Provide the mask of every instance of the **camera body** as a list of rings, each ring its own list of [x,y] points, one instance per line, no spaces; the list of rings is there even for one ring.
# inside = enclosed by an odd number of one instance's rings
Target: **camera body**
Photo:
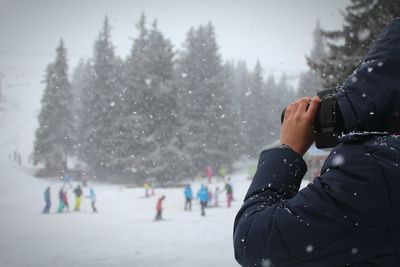
[[[320,149],[325,148],[331,148],[337,145],[339,136],[346,130],[342,115],[341,114],[336,96],[336,90],[332,89],[328,89],[317,93],[321,101],[318,109],[315,121],[313,126],[314,132],[316,136],[316,147]],[[285,109],[284,109],[281,116],[281,124],[284,121]]]

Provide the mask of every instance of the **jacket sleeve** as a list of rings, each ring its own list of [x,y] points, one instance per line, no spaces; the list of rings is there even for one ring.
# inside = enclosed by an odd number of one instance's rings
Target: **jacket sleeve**
[[[388,211],[387,190],[381,170],[369,153],[360,145],[341,145],[334,149],[327,159],[319,177],[302,190],[298,191],[302,179],[306,171],[306,165],[301,156],[289,149],[281,148],[266,150],[261,154],[256,173],[245,198],[244,203],[236,217],[234,227],[234,246],[236,260],[243,266],[335,266],[364,261],[378,253],[378,248],[383,240]]]

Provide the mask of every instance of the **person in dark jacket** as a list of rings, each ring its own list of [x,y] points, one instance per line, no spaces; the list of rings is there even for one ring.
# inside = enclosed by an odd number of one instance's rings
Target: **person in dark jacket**
[[[58,195],[59,203],[57,210],[57,214],[58,213],[64,212],[63,211],[65,207],[65,203],[64,201],[65,201],[63,188],[64,187],[60,188]]]
[[[47,187],[44,193],[45,205],[44,209],[43,209],[42,213],[49,213],[51,205],[51,200],[50,187]]]
[[[74,191],[75,197],[75,204],[74,211],[80,211],[81,199],[81,197],[83,193],[81,188],[79,184],[74,190],[73,193]]]
[[[314,97],[307,110],[309,100],[301,99],[288,106],[282,127],[281,138],[282,147],[266,150],[261,153],[256,173],[245,197],[243,205],[236,217],[234,225],[234,240],[235,258],[243,266],[294,266],[298,267],[375,266],[387,267],[400,266],[400,137],[389,133],[400,133],[400,19],[396,18],[386,27],[365,57],[362,63],[337,92],[338,105],[346,126],[346,132],[339,140],[339,144],[332,150],[321,170],[321,175],[306,187],[299,191],[300,184],[307,168],[302,156],[313,142],[311,127],[317,110],[319,99]]]

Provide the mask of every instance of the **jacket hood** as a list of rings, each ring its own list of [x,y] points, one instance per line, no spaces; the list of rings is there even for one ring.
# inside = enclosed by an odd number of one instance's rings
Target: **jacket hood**
[[[345,81],[337,93],[338,104],[344,120],[347,130],[351,132],[399,132],[400,118],[400,18],[394,18],[390,24],[386,26],[368,52],[360,65]]]

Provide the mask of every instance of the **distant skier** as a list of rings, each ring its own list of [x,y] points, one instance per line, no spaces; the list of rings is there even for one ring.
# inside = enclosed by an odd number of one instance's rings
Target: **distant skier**
[[[150,196],[149,192],[150,190],[150,186],[149,182],[145,181],[144,184],[145,193],[145,197],[149,197]]]
[[[58,194],[59,204],[57,209],[57,213],[59,213],[63,212],[65,206],[64,199],[64,195],[63,188],[61,188]]]
[[[205,208],[207,204],[208,198],[208,192],[207,188],[203,185],[201,185],[201,187],[197,194],[197,199],[199,199],[201,207],[201,215],[204,216],[205,216]]]
[[[74,190],[73,193],[74,191],[75,197],[75,204],[74,211],[80,211],[81,199],[82,193],[83,193],[81,188],[79,184]]]
[[[67,190],[63,190],[63,197],[64,205],[67,210],[68,212],[69,210],[69,203],[68,199]]]
[[[227,202],[227,207],[229,208],[231,207],[231,203],[233,199],[233,189],[232,185],[230,181],[230,179],[229,177],[226,183],[225,182],[225,187],[223,191],[221,192],[225,191],[226,192]]]
[[[44,193],[45,205],[45,206],[42,213],[49,213],[49,212],[51,205],[51,200],[50,187],[47,187]]]
[[[213,167],[209,166],[208,165],[207,170],[208,184],[210,184],[212,179],[212,168]]]
[[[187,185],[184,190],[185,202],[184,208],[185,212],[187,210],[191,211],[192,205],[193,193],[190,185]]]
[[[228,171],[227,167],[223,164],[222,163],[218,171],[219,176],[223,179],[225,179],[226,175],[227,175]]]
[[[90,188],[89,193],[89,195],[85,197],[88,198],[89,198],[91,202],[92,210],[92,211],[96,213],[97,211],[96,206],[95,208],[95,204],[97,200],[95,192],[93,188]]]
[[[162,217],[162,213],[163,209],[162,204],[165,198],[164,194],[163,196],[160,197],[157,202],[156,209],[156,213],[157,211],[155,219],[156,221],[164,219]]]

